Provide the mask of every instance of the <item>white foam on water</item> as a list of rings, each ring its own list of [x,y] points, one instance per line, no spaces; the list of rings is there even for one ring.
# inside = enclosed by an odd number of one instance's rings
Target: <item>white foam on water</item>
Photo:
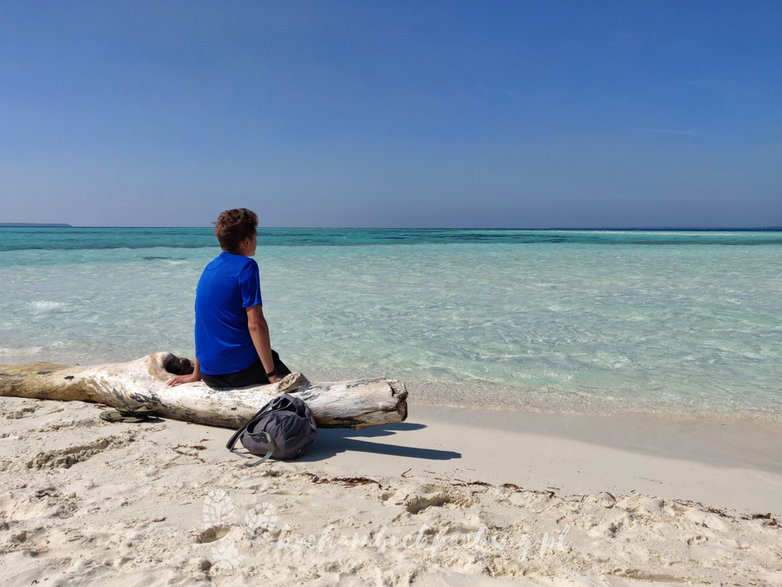
[[[0,356],[4,356],[8,357],[17,356],[27,357],[41,353],[43,351],[43,347],[18,347],[8,348],[0,347]]]
[[[36,300],[28,303],[29,305],[36,310],[45,311],[55,310],[63,308],[64,304],[60,302],[48,300]]]

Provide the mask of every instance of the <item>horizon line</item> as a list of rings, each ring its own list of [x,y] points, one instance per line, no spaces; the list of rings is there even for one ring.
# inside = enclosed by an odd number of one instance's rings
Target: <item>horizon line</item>
[[[579,227],[561,226],[535,227],[449,226],[445,227],[429,226],[408,227],[400,226],[260,226],[261,231],[265,229],[311,229],[334,230],[496,230],[549,231],[553,230],[574,231],[601,231],[606,230],[631,231],[782,231],[782,225],[760,226],[702,226],[597,226]],[[66,223],[40,223],[10,222],[0,224],[0,228],[116,228],[139,229],[168,229],[213,228],[207,225],[170,226],[128,225],[78,225]]]

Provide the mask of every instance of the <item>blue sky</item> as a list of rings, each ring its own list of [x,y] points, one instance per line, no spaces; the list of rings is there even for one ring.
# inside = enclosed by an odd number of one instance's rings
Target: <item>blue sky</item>
[[[536,227],[637,226],[780,226],[782,216],[782,2],[664,1],[491,1],[232,1],[66,2],[26,0],[0,3],[0,222],[66,222],[79,225],[207,226],[223,208],[243,206],[256,210],[265,226]]]

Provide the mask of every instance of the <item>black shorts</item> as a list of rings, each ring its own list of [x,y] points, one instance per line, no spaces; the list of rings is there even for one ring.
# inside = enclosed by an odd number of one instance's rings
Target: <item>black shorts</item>
[[[202,374],[202,379],[210,388],[221,389],[243,387],[254,385],[261,385],[269,383],[265,370],[260,360],[258,360],[249,367],[238,372],[215,375]],[[279,377],[283,377],[291,372],[285,364],[281,361],[277,352],[272,349],[272,356],[276,372]]]

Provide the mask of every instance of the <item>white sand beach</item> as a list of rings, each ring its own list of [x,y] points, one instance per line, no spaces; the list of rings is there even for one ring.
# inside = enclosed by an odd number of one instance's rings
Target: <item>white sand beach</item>
[[[546,585],[733,584],[773,585],[782,583],[782,531],[776,519],[782,511],[782,426],[774,423],[643,416],[575,416],[435,407],[411,403],[408,422],[358,430],[322,429],[316,443],[301,460],[248,467],[223,447],[231,431],[170,420],[137,424],[109,423],[99,419],[100,405],[0,397],[0,470],[0,567],[6,585],[195,585],[274,584],[407,585],[542,584]]]

